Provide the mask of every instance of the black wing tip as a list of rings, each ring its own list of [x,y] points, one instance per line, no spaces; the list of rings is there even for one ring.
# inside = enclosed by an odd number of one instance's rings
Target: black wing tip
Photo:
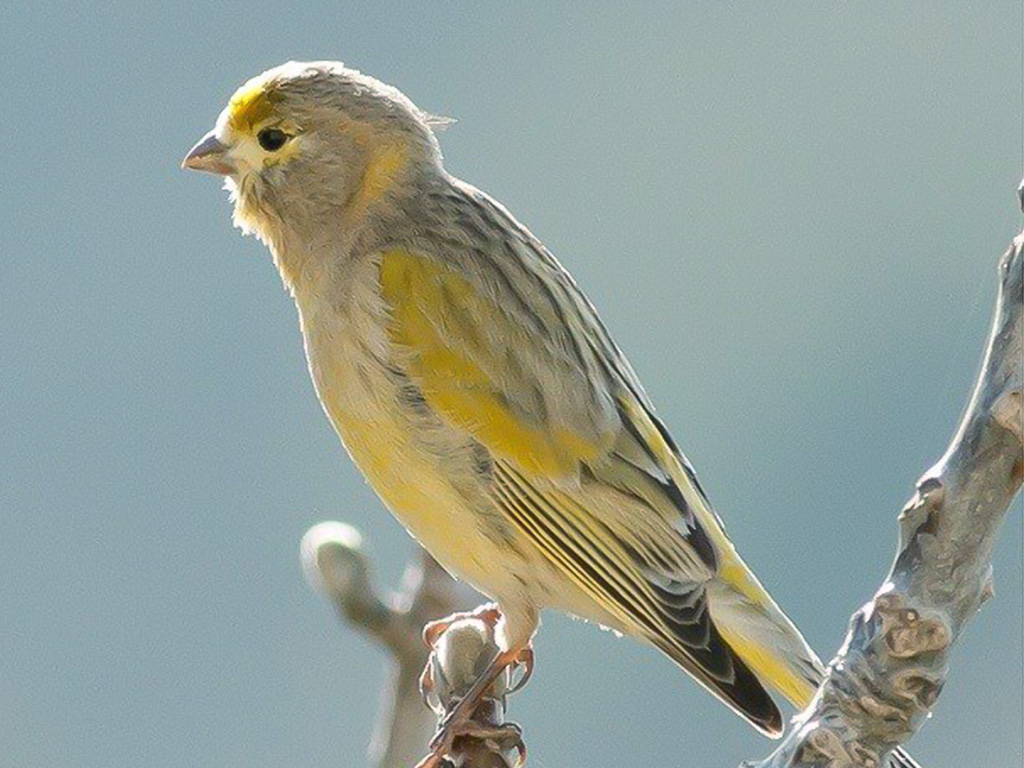
[[[765,693],[769,703],[767,711],[762,712],[760,707],[756,712],[750,709],[743,709],[739,712],[752,723],[754,727],[766,736],[773,739],[780,739],[783,735],[785,730],[781,712],[773,700]]]
[[[773,739],[780,739],[785,731],[782,713],[774,700],[762,684],[739,657],[730,649],[735,676],[734,682],[727,685],[719,683],[715,686],[728,703],[743,717],[761,733]]]
[[[729,654],[734,675],[731,684],[718,683],[719,689],[736,710],[764,735],[774,739],[780,738],[785,730],[781,711],[762,683],[733,649],[721,637],[712,622],[713,643],[721,643],[723,648]]]
[[[685,670],[696,677],[700,682],[761,733],[773,739],[778,739],[783,735],[784,729],[782,714],[774,700],[756,676],[736,653],[726,644],[712,624],[708,647],[704,649],[688,648],[683,652],[674,644],[655,643]],[[719,667],[721,661],[709,666],[708,653],[713,654],[727,653],[732,673],[730,680],[724,680],[717,674],[710,673],[710,668]]]
[[[890,756],[888,762],[889,768],[922,768],[902,747],[897,747]]]

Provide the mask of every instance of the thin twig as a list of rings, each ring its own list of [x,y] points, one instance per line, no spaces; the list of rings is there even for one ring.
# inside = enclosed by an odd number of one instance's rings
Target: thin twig
[[[473,592],[459,587],[425,551],[407,568],[400,591],[383,599],[372,581],[371,568],[358,531],[349,525],[334,521],[317,524],[304,535],[301,546],[303,567],[312,586],[327,596],[343,619],[384,645],[394,660],[389,685],[384,688],[380,711],[370,749],[370,761],[377,768],[411,768],[425,755],[432,735],[498,651],[493,625],[467,614],[451,623],[429,649],[421,637],[425,624],[454,613],[457,603],[470,604]],[[473,715],[474,735],[457,739],[448,756],[449,765],[459,768],[511,768],[521,756],[522,745],[517,727],[503,722],[509,677],[500,678]],[[429,704],[419,687],[423,670],[430,681]]]
[[[430,703],[436,714],[440,726],[481,675],[489,663],[500,651],[493,624],[470,615],[466,615],[452,622],[435,642],[425,673],[430,693]],[[511,673],[505,673],[494,683],[473,714],[471,725],[472,735],[457,738],[447,756],[448,764],[454,768],[512,768],[526,757],[520,727],[504,721],[507,695],[511,692]]]
[[[423,552],[407,568],[399,591],[383,599],[372,581],[370,564],[362,546],[362,538],[356,529],[339,522],[325,522],[312,527],[303,538],[301,550],[304,568],[311,584],[327,596],[345,621],[363,631],[388,648],[392,659],[389,683],[382,690],[379,715],[369,750],[370,763],[378,768],[410,768],[422,757],[435,727],[434,715],[425,705],[419,690],[419,677],[430,651],[421,639],[422,628],[428,622],[452,613],[460,602],[465,604],[470,598],[435,561]]]

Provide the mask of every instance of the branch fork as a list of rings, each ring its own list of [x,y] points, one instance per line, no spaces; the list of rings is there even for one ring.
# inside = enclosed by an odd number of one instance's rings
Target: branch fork
[[[494,621],[487,621],[486,607],[470,613],[453,613],[458,605],[472,604],[474,593],[460,586],[424,551],[408,565],[399,591],[388,595],[379,594],[359,531],[343,523],[330,521],[313,526],[302,539],[301,553],[304,570],[311,585],[327,597],[343,620],[382,644],[389,651],[391,671],[389,684],[384,688],[377,724],[370,748],[370,763],[377,768],[412,768],[423,756],[432,737],[472,686],[481,672],[499,652]],[[437,762],[437,768],[511,768],[522,762],[526,752],[520,728],[504,721],[506,698],[525,683],[525,678],[513,681],[511,672],[500,677],[487,693],[464,732],[455,739],[445,762]]]

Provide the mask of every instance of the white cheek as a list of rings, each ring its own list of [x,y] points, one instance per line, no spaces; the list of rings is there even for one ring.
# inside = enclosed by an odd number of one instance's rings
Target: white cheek
[[[230,152],[231,159],[242,174],[257,172],[263,168],[266,153],[254,141],[244,139],[235,143]]]
[[[261,170],[264,162],[265,152],[250,136],[236,132],[230,125],[228,110],[225,110],[219,117],[215,128],[216,136],[221,143],[230,148],[228,154],[231,161],[238,170],[237,176],[241,178]]]

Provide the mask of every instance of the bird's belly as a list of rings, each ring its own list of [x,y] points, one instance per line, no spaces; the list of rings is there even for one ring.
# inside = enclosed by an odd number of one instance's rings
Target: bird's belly
[[[431,450],[424,448],[424,440],[396,407],[383,404],[391,398],[362,397],[360,384],[337,369],[329,382],[320,377],[317,384],[322,403],[352,459],[387,506],[404,527],[450,573],[499,603],[524,600],[537,608],[553,608],[629,635],[631,628],[573,580],[560,571],[523,532],[510,523],[499,536],[488,520],[494,513],[482,488],[476,502],[454,483],[448,466]],[[379,396],[389,385],[382,381],[373,388]]]
[[[311,367],[322,404],[351,458],[392,513],[415,539],[448,571],[494,599],[522,590],[521,580],[514,578],[528,567],[521,556],[523,548],[497,535],[486,523],[488,498],[482,486],[467,494],[465,472],[453,478],[454,456],[437,452],[436,435],[423,435],[420,427],[402,411],[393,383],[384,377],[368,382],[365,369],[357,374],[352,361],[335,354],[329,362],[311,359]]]

